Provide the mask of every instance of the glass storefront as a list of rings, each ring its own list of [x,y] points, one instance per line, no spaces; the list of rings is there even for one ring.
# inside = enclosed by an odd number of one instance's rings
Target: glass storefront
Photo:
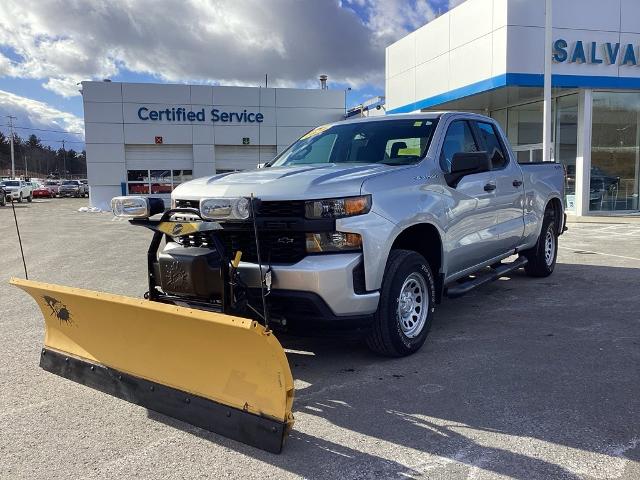
[[[609,212],[632,211],[639,209],[638,196],[640,192],[639,185],[640,161],[640,92],[593,92],[593,99],[591,166],[589,205],[590,212]]]
[[[543,158],[543,103],[541,100],[494,111],[490,115],[497,120],[506,132],[519,163],[541,162]],[[552,109],[553,154],[555,161],[563,164],[567,173],[565,182],[565,204],[568,210],[575,210],[575,170],[577,150],[578,114],[578,93],[573,93],[553,98]]]
[[[576,165],[578,130],[578,94],[571,94],[555,98],[555,110],[556,114],[554,134],[553,151],[555,161],[563,164],[565,171],[565,206],[567,211],[575,211],[575,193]]]

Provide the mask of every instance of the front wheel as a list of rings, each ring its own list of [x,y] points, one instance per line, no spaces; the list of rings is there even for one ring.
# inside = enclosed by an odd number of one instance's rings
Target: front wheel
[[[31,203],[33,199],[33,195],[32,194],[28,196],[27,199],[28,202]]]
[[[395,357],[407,356],[419,350],[426,340],[432,321],[435,302],[435,282],[429,265],[422,255],[408,250],[393,250],[389,256],[380,293],[380,302],[374,318],[373,327],[367,339],[367,345],[372,351],[386,356]]]
[[[23,194],[21,193],[19,194],[18,203],[22,203],[23,201]]]
[[[523,253],[529,262],[525,265],[525,271],[529,276],[538,277],[548,277],[554,270],[557,258],[558,236],[555,222],[553,216],[547,212],[544,217],[541,232],[535,247],[528,251]]]

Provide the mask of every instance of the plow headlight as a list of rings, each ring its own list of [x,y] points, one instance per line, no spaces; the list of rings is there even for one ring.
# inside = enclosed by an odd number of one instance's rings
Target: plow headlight
[[[136,218],[147,218],[158,213],[162,213],[164,210],[164,203],[162,199],[137,196],[122,196],[113,198],[111,202],[111,207],[114,215],[119,217]]]
[[[365,214],[369,212],[371,208],[371,195],[365,195],[363,196],[307,201],[305,207],[305,216],[309,219],[334,218],[340,218]]]
[[[327,232],[325,233],[306,233],[306,249],[308,253],[337,252],[362,250],[362,239],[360,234],[340,232]]]
[[[247,220],[250,216],[250,200],[244,197],[239,198],[205,198],[200,201],[200,211],[202,218],[210,220]]]

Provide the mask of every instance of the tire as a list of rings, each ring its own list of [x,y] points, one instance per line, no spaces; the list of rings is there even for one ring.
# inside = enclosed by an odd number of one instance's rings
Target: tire
[[[376,353],[391,357],[401,357],[411,355],[421,348],[427,337],[431,326],[435,302],[435,281],[429,265],[424,257],[415,252],[407,250],[392,250],[386,265],[378,309],[375,314],[372,329],[366,340],[367,346]],[[405,308],[401,301],[401,293],[406,297]],[[403,307],[405,312],[404,318],[402,312]]]
[[[525,265],[525,271],[527,275],[534,277],[548,277],[554,270],[557,258],[558,244],[558,237],[555,220],[551,214],[547,212],[544,217],[541,232],[535,247],[523,253],[529,262]]]
[[[32,194],[28,196],[27,199],[28,202],[31,203],[33,199],[33,195]]]
[[[22,203],[23,201],[23,197],[22,193],[19,194],[18,203]]]

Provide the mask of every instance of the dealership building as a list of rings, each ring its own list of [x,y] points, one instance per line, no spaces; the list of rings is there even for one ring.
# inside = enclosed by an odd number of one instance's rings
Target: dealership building
[[[345,94],[344,90],[273,88],[97,82],[82,82],[87,160],[87,171],[92,205],[107,209],[112,197],[124,194],[150,194],[167,198],[174,187],[189,179],[225,172],[255,168],[261,163],[268,161],[307,131],[320,124],[342,120],[345,114]]]
[[[640,139],[640,0],[554,0],[552,12],[552,159],[565,165],[567,210],[577,215],[629,214],[639,212]],[[438,110],[463,110],[488,114],[499,122],[510,140],[520,162],[541,161],[543,156],[543,80],[545,57],[545,0],[468,0],[388,47],[386,51],[386,112],[393,113]]]

